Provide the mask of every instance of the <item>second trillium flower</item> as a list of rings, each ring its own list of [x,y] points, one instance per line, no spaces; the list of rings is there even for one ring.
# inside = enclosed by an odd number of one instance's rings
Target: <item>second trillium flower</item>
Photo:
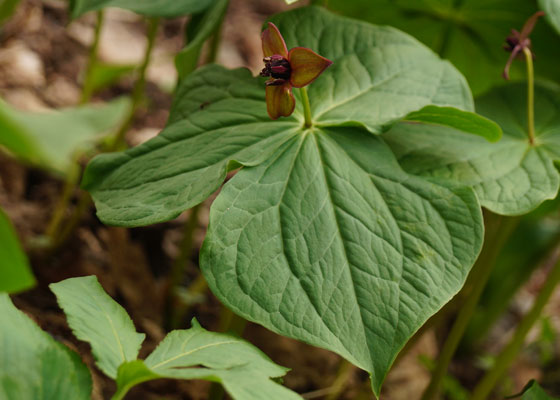
[[[301,88],[309,84],[319,76],[333,62],[304,47],[295,47],[288,51],[286,44],[278,29],[274,24],[269,22],[267,27],[262,34],[262,43],[265,67],[261,72],[260,76],[271,77],[266,82],[266,100],[268,113],[273,120],[283,116],[287,117],[293,113],[295,106],[295,99],[292,92],[292,87]]]

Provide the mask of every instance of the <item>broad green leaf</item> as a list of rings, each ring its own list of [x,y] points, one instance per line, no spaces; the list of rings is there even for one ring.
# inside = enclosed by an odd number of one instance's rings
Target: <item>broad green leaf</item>
[[[481,94],[493,86],[502,82],[502,72],[509,55],[503,49],[506,37],[511,34],[511,29],[521,30],[524,23],[537,9],[536,0],[421,0],[329,0],[329,7],[344,14],[376,23],[391,25],[415,36],[443,57],[449,60],[465,75],[475,96]],[[539,22],[531,36],[533,49],[538,61],[534,64],[538,75],[559,82],[558,65],[558,49],[560,49],[560,37],[545,23]],[[512,77],[516,79],[525,77],[524,63],[517,62],[513,64]]]
[[[0,208],[0,292],[6,292],[10,293],[17,292],[28,289],[35,285],[35,279],[31,271],[27,258],[20,245],[17,235],[5,213]]]
[[[545,10],[547,18],[557,31],[560,34],[560,0],[539,0],[539,4],[542,10]]]
[[[502,132],[500,127],[494,122],[476,114],[449,107],[427,106],[422,109],[411,113],[406,116],[403,121],[408,122],[444,126],[450,127],[462,132],[478,135],[483,137],[491,142],[497,142],[502,136]]]
[[[201,255],[201,266],[215,294],[238,313],[279,333],[335,351],[371,373],[376,394],[399,350],[419,327],[460,289],[479,251],[482,238],[482,222],[479,204],[472,189],[448,183],[434,183],[403,172],[389,148],[376,135],[407,115],[430,104],[473,110],[472,100],[464,79],[449,63],[441,61],[417,41],[391,28],[378,27],[335,16],[319,7],[301,8],[275,17],[274,21],[284,34],[289,47],[306,46],[335,62],[309,88],[314,127],[305,130],[300,97],[292,117],[271,121],[266,112],[263,80],[252,78],[246,70],[229,71],[216,65],[200,68],[180,83],[167,127],[157,138],[123,153],[98,156],[88,165],[82,185],[92,193],[101,219],[107,223],[131,226],[165,221],[200,202],[219,187],[229,169],[245,166],[223,189],[212,208],[209,233]]]
[[[94,275],[86,277],[70,278],[49,286],[56,296],[59,304],[67,316],[69,325],[78,339],[89,342],[99,368],[108,376],[115,379],[120,365],[125,362],[136,360],[140,347],[146,335],[137,333],[131,320],[126,311],[105,292]]]
[[[182,82],[178,89],[167,126],[159,136],[143,145],[123,153],[97,156],[89,165],[84,176],[83,187],[90,191],[96,203],[98,215],[104,222],[115,225],[131,226],[146,225],[171,219],[205,199],[220,186],[229,170],[240,165],[258,165],[271,156],[282,144],[302,130],[303,114],[300,100],[292,117],[271,121],[266,112],[263,80],[253,78],[247,70],[230,71],[218,66],[208,66],[198,70]],[[430,104],[472,109],[471,97],[465,82],[449,63],[443,62],[412,38],[391,28],[377,27],[332,15],[320,7],[295,9],[274,19],[285,35],[289,47],[304,45],[335,62],[308,88],[316,125],[323,126],[342,124],[366,126],[372,132],[380,132],[409,113]],[[323,31],[324,40],[318,41],[317,31]]]
[[[228,335],[206,331],[195,320],[190,330],[172,331],[144,361],[136,361],[121,365],[117,381],[118,385],[117,398],[135,384],[158,378],[189,379],[204,379],[221,383],[232,397],[237,400],[302,399],[297,394],[271,380],[284,375],[288,370],[275,364],[256,348],[244,340]]]
[[[175,64],[180,78],[183,78],[195,70],[198,64],[200,54],[203,44],[211,35],[217,31],[225,15],[229,4],[229,0],[216,0],[214,5],[209,8],[202,14],[194,16],[189,23],[189,27],[196,22],[196,29],[188,29],[187,46],[178,53],[175,58]]]
[[[88,369],[78,355],[53,339],[50,335],[43,331],[22,312],[15,308],[7,294],[0,293],[0,313],[1,317],[0,330],[0,393],[1,399],[36,400],[66,399],[81,400],[87,400],[91,398],[92,385],[91,376]]]
[[[169,18],[182,16],[200,12],[212,4],[215,0],[70,0],[70,8],[72,18],[76,18],[87,12],[97,10],[108,7],[116,7],[126,9],[136,13],[152,17],[165,17]]]
[[[91,149],[105,137],[109,134],[114,134],[114,131],[127,114],[129,107],[129,101],[123,98],[102,106],[95,106],[91,105],[65,109],[60,111],[38,112],[26,112],[17,110],[3,102],[0,102],[0,128],[3,132],[0,136],[0,146],[4,146],[7,150],[22,160],[45,169],[63,174],[67,173],[74,160],[78,155]]]
[[[510,396],[507,398],[515,398],[519,397],[523,400],[559,400],[558,398],[554,398],[547,394],[540,386],[535,380],[531,380],[525,387],[522,392],[518,395]]]
[[[374,391],[378,394],[386,373],[400,350],[413,333],[460,289],[480,249],[482,238],[481,216],[478,203],[472,191],[464,187],[436,184],[411,176],[401,170],[389,148],[378,138],[358,129],[338,128],[333,130],[313,129],[296,136],[271,158],[257,167],[245,168],[226,184],[212,206],[209,229],[201,252],[201,266],[211,289],[218,298],[237,313],[274,331],[336,352],[371,374]]]
[[[384,139],[389,143],[403,168],[410,173],[437,178],[449,179],[473,186],[483,206],[496,213],[506,215],[521,215],[533,210],[546,200],[556,197],[560,180],[554,161],[560,159],[560,88],[551,85],[535,87],[535,117],[536,143],[533,147],[528,142],[526,108],[526,84],[513,84],[492,91],[477,101],[477,109],[479,113],[495,121],[503,128],[504,136],[499,143],[489,143],[483,139],[453,131],[447,128],[400,124],[384,135]]]

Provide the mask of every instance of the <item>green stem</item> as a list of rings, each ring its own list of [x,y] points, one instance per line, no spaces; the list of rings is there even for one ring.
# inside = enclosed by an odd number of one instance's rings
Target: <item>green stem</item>
[[[102,27],[104,19],[104,14],[102,10],[97,12],[97,22],[95,27],[94,36],[94,40],[89,52],[88,63],[84,80],[80,102],[80,104],[84,104],[90,101],[93,92],[93,74],[97,65],[98,61],[98,51]]]
[[[328,5],[328,0],[311,0],[310,4],[313,5],[317,5],[325,7],[329,6]]]
[[[472,317],[484,288],[490,276],[493,266],[500,251],[513,230],[518,220],[517,218],[511,218],[507,219],[496,215],[489,215],[487,219],[487,226],[486,239],[481,254],[472,269],[469,279],[472,283],[472,288],[454,323],[442,349],[435,368],[432,374],[430,382],[422,396],[422,400],[429,400],[438,398],[441,385],[444,378],[446,376],[448,367],[468,324]]]
[[[179,316],[185,314],[178,308],[182,307],[175,307],[175,301],[177,289],[181,284],[185,273],[185,268],[188,264],[188,261],[191,257],[193,249],[194,238],[194,234],[199,222],[198,216],[201,204],[192,208],[185,226],[183,237],[180,247],[180,252],[173,264],[170,275],[167,304],[167,310],[168,320],[166,325],[171,329],[176,329],[180,323]]]
[[[325,400],[337,400],[340,396],[344,389],[347,385],[348,381],[354,372],[355,368],[353,364],[346,360],[342,359],[339,365],[338,371],[334,381],[331,386],[329,394],[326,396]]]
[[[107,150],[111,151],[116,150],[124,144],[124,138],[131,125],[137,110],[144,97],[146,81],[146,73],[150,60],[155,41],[160,19],[158,18],[150,18],[148,21],[148,26],[147,39],[148,41],[143,61],[138,73],[138,77],[134,86],[132,96],[132,104],[128,115],[116,134],[114,140]]]
[[[72,165],[65,180],[61,195],[55,207],[55,209],[47,226],[45,233],[51,244],[55,241],[57,235],[60,229],[64,216],[81,174],[81,168],[77,161],[72,163]]]
[[[560,281],[560,260],[557,253],[555,264],[549,274],[531,309],[521,321],[508,345],[502,351],[496,359],[492,368],[475,387],[471,400],[483,400],[487,398],[497,383],[507,371],[509,367],[523,346],[525,338],[532,327],[538,320],[544,308]]]
[[[311,109],[309,99],[307,92],[307,88],[303,87],[300,90],[301,95],[304,109],[305,127],[309,128],[313,125],[312,118]]]
[[[528,129],[529,141],[531,145],[534,145],[535,139],[534,116],[534,76],[533,57],[532,53],[529,48],[525,47],[523,51],[525,55],[527,68],[527,94],[527,109]]]

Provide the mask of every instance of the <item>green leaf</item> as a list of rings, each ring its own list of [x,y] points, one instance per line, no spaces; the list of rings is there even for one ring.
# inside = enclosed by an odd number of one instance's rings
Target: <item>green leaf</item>
[[[166,221],[205,199],[221,185],[227,172],[242,165],[243,169],[226,184],[212,207],[209,232],[201,254],[201,265],[214,293],[236,312],[275,331],[336,352],[371,373],[376,394],[395,357],[411,335],[460,289],[481,247],[482,225],[480,206],[472,189],[449,183],[435,183],[403,172],[389,148],[375,135],[414,111],[431,104],[473,110],[472,100],[466,82],[449,63],[442,61],[412,38],[391,28],[378,27],[335,16],[319,7],[300,8],[274,18],[290,47],[304,45],[335,62],[309,88],[314,127],[306,130],[300,96],[293,116],[271,122],[266,112],[263,80],[252,78],[246,70],[229,71],[217,65],[200,68],[181,82],[167,126],[157,138],[125,153],[96,156],[85,172],[83,186],[92,193],[101,219],[107,223],[130,226]]]
[[[188,41],[187,46],[178,53],[175,58],[175,64],[180,78],[183,78],[195,70],[198,64],[200,54],[203,44],[211,35],[217,31],[223,20],[229,4],[229,0],[216,0],[214,5],[206,10],[203,14],[193,16],[189,23],[189,27],[196,22],[196,29],[188,29]]]
[[[450,127],[462,132],[478,135],[483,137],[490,142],[497,142],[502,136],[502,129],[494,122],[476,114],[449,107],[427,106],[422,109],[409,114],[402,120],[405,122],[428,124]]]
[[[546,12],[546,17],[559,34],[560,32],[560,0],[539,0],[540,8]]]
[[[521,397],[521,400],[559,400],[558,398],[554,398],[548,395],[540,386],[535,380],[531,380],[524,388],[520,394],[512,396],[506,398],[514,398]]]
[[[28,289],[35,285],[35,279],[31,271],[27,258],[20,245],[17,235],[5,213],[0,208],[0,292],[14,293]]]
[[[94,275],[86,277],[71,278],[48,286],[56,295],[59,304],[66,314],[68,322],[76,337],[90,343],[98,366],[106,375],[114,379],[117,377],[118,367],[124,362],[136,360],[140,347],[146,335],[137,333],[130,318],[124,309],[109,296],[105,292]]]
[[[137,67],[136,65],[117,65],[98,62],[93,65],[91,80],[91,91],[96,92],[109,87],[123,78],[133,73]]]
[[[454,180],[473,187],[483,206],[496,213],[506,215],[521,215],[533,210],[546,200],[554,198],[558,191],[560,180],[554,161],[560,159],[560,88],[553,86],[537,86],[535,90],[535,119],[536,145],[531,147],[528,140],[526,110],[526,84],[514,84],[496,89],[477,100],[477,109],[479,113],[497,122],[503,130],[504,136],[500,142],[493,144],[483,139],[444,128],[402,124],[395,127],[383,137],[393,149],[402,167],[410,173],[434,178]]]
[[[300,100],[292,117],[272,122],[266,112],[263,80],[252,78],[247,70],[228,71],[218,66],[208,66],[198,70],[182,82],[177,92],[167,127],[153,140],[128,152],[98,156],[89,164],[84,176],[83,187],[90,191],[96,203],[98,215],[106,224],[128,226],[146,225],[171,219],[205,199],[221,185],[228,171],[241,165],[258,165],[271,156],[282,144],[300,131],[303,123],[303,113]],[[335,62],[308,89],[317,126],[344,124],[366,126],[373,132],[380,132],[409,113],[430,104],[472,109],[470,93],[462,77],[446,62],[439,60],[428,50],[413,39],[393,29],[373,26],[332,15],[321,8],[314,7],[294,10],[274,20],[284,31],[289,46],[304,45]],[[325,40],[319,41],[314,32],[328,26],[324,33]]]
[[[447,0],[329,0],[329,8],[339,12],[374,23],[391,25],[413,35],[446,59],[450,60],[466,77],[475,96],[502,82],[502,73],[509,54],[502,49],[506,38],[513,28],[520,31],[526,20],[537,11],[536,1],[520,0],[463,0],[459,1]],[[559,81],[557,52],[551,50],[560,48],[560,39],[546,23],[539,22],[531,35],[532,48],[538,60],[535,64],[536,73],[542,77]],[[523,79],[525,75],[525,65],[521,62],[515,62],[512,71],[512,79]]]
[[[12,16],[20,2],[20,0],[0,0],[0,24],[4,22]]]
[[[136,13],[152,17],[163,17],[170,18],[182,16],[200,12],[210,6],[215,0],[116,0],[70,0],[70,8],[72,18],[76,18],[87,12],[97,10],[108,7],[117,7],[132,11]]]
[[[237,400],[302,399],[297,394],[271,380],[284,375],[288,370],[275,364],[256,348],[243,340],[229,335],[210,332],[205,330],[194,320],[192,329],[171,331],[144,362],[139,361],[123,364],[119,370],[118,391],[114,398],[120,398],[131,387],[135,384],[158,378],[189,379],[204,379],[221,383],[232,397]]]
[[[53,339],[50,335],[44,332],[22,312],[15,308],[7,294],[0,293],[0,313],[2,320],[0,327],[0,386],[0,398],[5,399],[37,400],[58,399],[64,399],[87,400],[91,398],[92,384],[91,376],[88,369],[78,355]]]
[[[0,137],[0,146],[4,146],[8,151],[24,161],[48,170],[63,174],[67,174],[77,156],[92,149],[98,142],[109,134],[114,134],[114,130],[121,122],[128,112],[130,101],[123,98],[102,106],[95,106],[91,105],[65,109],[60,111],[38,112],[26,112],[17,110],[0,101],[0,128],[3,133]]]
[[[482,234],[480,209],[472,190],[451,185],[433,184],[404,173],[388,148],[381,140],[361,130],[340,128],[331,130],[311,130],[293,138],[271,159],[257,167],[243,169],[225,185],[211,209],[209,230],[201,252],[201,266],[212,291],[222,302],[247,319],[258,322],[272,330],[336,352],[371,374],[374,390],[378,394],[386,373],[400,350],[413,333],[460,289],[480,249]]]

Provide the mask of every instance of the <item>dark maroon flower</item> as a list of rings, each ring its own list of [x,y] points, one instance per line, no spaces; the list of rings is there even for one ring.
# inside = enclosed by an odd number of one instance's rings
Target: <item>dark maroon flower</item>
[[[514,29],[512,29],[511,35],[506,38],[506,43],[504,46],[505,51],[512,52],[506,64],[503,74],[504,78],[509,80],[509,69],[514,59],[518,56],[520,56],[524,49],[530,49],[531,43],[529,36],[533,29],[539,17],[540,17],[546,14],[542,11],[538,11],[527,20],[522,29],[521,33]]]
[[[261,72],[260,76],[271,77],[266,82],[266,100],[268,113],[273,120],[283,116],[288,116],[293,113],[295,106],[295,99],[292,92],[292,87],[300,88],[309,84],[319,76],[333,62],[304,47],[295,47],[288,51],[286,44],[278,29],[274,24],[269,22],[268,27],[262,34],[262,43],[265,67]]]

